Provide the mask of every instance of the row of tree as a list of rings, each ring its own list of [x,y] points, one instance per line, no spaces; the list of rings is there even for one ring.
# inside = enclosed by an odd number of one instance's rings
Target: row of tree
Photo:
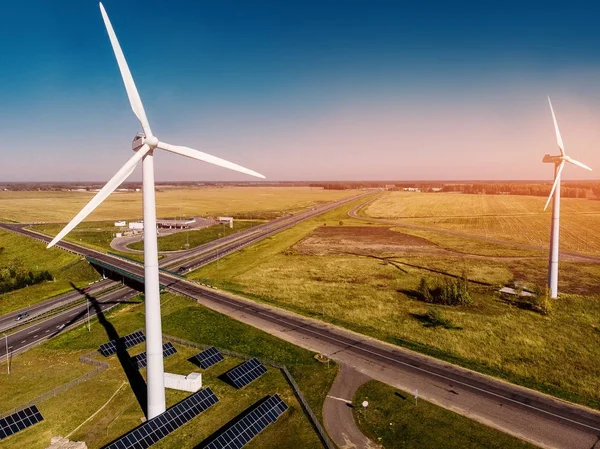
[[[4,266],[0,266],[0,294],[9,292],[23,288],[30,285],[34,285],[42,282],[54,280],[51,274],[48,270],[36,271],[26,270],[21,262],[17,260],[13,260]]]

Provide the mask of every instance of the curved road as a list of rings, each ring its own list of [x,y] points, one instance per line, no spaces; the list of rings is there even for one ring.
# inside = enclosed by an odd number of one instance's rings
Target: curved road
[[[274,307],[257,303],[226,293],[205,288],[193,282],[176,277],[163,271],[160,275],[160,282],[173,292],[189,297],[201,304],[309,350],[326,354],[337,362],[347,364],[370,377],[406,391],[419,390],[420,397],[544,447],[571,449],[589,449],[595,445],[600,434],[600,416],[598,412],[456,366],[328,324]],[[94,258],[141,278],[144,274],[142,265],[62,241],[59,245],[63,249]],[[46,241],[51,239],[17,227],[16,231]]]

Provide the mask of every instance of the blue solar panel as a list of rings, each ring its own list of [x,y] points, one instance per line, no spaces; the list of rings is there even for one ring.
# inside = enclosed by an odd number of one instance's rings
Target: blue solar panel
[[[219,362],[224,360],[223,356],[215,347],[211,347],[193,356],[193,360],[197,362],[202,369],[207,369]]]
[[[112,340],[108,342],[103,344],[99,347],[99,351],[103,356],[107,357],[117,352],[117,342],[122,342],[127,350],[128,349],[145,341],[146,337],[142,331],[138,331],[121,338],[118,340]]]
[[[237,366],[225,373],[224,377],[230,381],[236,388],[240,389],[252,382],[267,372],[266,368],[255,358],[253,358]]]
[[[0,440],[8,437],[43,420],[43,418],[36,405],[35,405],[19,411],[4,418],[0,419]]]
[[[172,432],[192,419],[219,401],[219,400],[210,388],[205,388],[193,394],[167,410],[160,415],[148,421],[103,448],[106,449],[145,449],[156,443]]]
[[[236,418],[229,424],[220,429],[209,441],[200,445],[201,449],[238,449],[244,446],[269,425],[277,420],[288,408],[287,404],[277,395],[269,397],[265,400],[258,403],[250,409],[244,412]]]
[[[131,362],[135,368],[140,369],[147,365],[147,355],[145,351],[131,358]],[[163,357],[167,357],[177,352],[176,348],[169,342],[163,344]]]

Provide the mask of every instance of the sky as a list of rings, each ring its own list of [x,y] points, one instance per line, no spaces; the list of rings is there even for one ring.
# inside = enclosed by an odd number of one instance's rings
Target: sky
[[[551,96],[568,155],[600,170],[600,50],[599,4],[592,2],[454,2],[342,1],[256,1],[106,0],[104,4],[126,57],[155,135],[170,143],[188,146],[232,161],[262,173],[270,180],[551,180],[553,167],[540,161],[545,153],[558,154],[547,95]],[[131,139],[142,129],[131,110],[96,0],[22,0],[3,4],[3,25],[0,29],[0,182],[37,181],[107,181],[131,155]],[[253,178],[182,157],[156,151],[156,177],[158,181],[241,181]],[[564,179],[599,179],[597,174],[572,166],[565,168]],[[140,167],[129,179],[141,180]]]

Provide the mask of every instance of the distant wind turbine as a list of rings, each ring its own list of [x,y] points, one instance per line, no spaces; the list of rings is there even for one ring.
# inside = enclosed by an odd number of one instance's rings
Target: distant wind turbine
[[[144,255],[145,281],[145,315],[147,360],[148,406],[148,419],[153,418],[165,411],[164,373],[160,306],[157,237],[153,151],[159,149],[233,170],[264,179],[261,174],[225,160],[187,147],[168,144],[161,141],[153,135],[146,116],[143,105],[124,56],[110,21],[101,2],[100,9],[118,64],[132,109],[144,131],[136,135],[132,145],[134,154],[92,199],[65,227],[47,246],[49,248],[56,244],[105,200],[134,170],[138,163],[142,160],[143,178]]]
[[[550,98],[548,96],[548,100],[552,115],[556,134],[557,142],[561,155],[553,156],[546,154],[542,162],[555,164],[554,181],[550,194],[544,208],[546,210],[554,194],[552,213],[552,219],[549,260],[548,277],[548,285],[551,297],[556,300],[558,293],[558,269],[559,249],[560,187],[562,170],[567,162],[591,171],[592,169],[586,165],[569,157],[565,153],[564,146]]]

